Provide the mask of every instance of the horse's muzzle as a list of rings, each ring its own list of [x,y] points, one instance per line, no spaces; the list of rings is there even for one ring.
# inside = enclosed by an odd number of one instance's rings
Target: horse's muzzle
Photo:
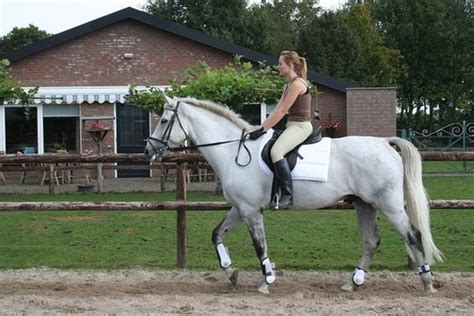
[[[169,151],[165,146],[161,147],[161,146],[157,148],[156,147],[150,148],[147,145],[144,151],[145,157],[149,158],[152,162],[155,161],[159,162],[163,160],[163,159],[169,152]]]
[[[147,143],[144,150],[145,157],[146,157],[155,161],[158,160],[158,156],[163,156],[167,150],[167,144],[160,140],[160,139],[150,137],[146,139]]]

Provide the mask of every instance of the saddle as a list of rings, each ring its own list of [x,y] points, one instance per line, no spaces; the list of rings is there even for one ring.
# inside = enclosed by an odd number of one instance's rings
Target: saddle
[[[274,174],[272,183],[272,187],[270,199],[271,203],[278,205],[278,200],[280,195],[278,193],[280,187],[278,178],[275,174],[274,170],[274,166],[270,156],[270,152],[272,147],[278,138],[283,132],[284,130],[280,129],[276,129],[273,134],[272,137],[264,146],[261,153],[261,158],[273,173]],[[303,142],[298,145],[284,156],[287,160],[291,171],[296,166],[297,158],[304,159],[298,152],[301,146],[307,144],[313,144],[321,141],[322,137],[319,128],[311,133]]]
[[[301,143],[292,150],[285,155],[291,170],[293,170],[297,162],[297,158],[304,159],[298,152],[301,146],[308,144],[313,144],[321,141],[322,137],[320,130],[321,129],[317,129],[311,134]],[[266,143],[261,153],[261,158],[266,164],[273,173],[274,169],[273,163],[271,159],[270,152],[272,147],[278,138],[283,132],[285,130],[275,130],[273,134],[271,139]]]

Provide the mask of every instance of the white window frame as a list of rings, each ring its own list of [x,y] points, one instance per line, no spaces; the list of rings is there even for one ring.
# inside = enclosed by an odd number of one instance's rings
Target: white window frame
[[[5,114],[5,106],[0,106],[0,151],[5,153],[6,151],[6,133]]]
[[[38,154],[44,154],[44,146],[43,123],[43,104],[32,104],[27,106],[37,108],[37,134]],[[20,108],[24,106],[20,105],[6,104],[0,107],[0,122],[1,126],[0,135],[0,151],[6,152],[6,127],[5,108]]]

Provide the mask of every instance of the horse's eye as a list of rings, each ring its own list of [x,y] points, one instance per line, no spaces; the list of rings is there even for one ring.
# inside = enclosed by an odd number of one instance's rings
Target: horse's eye
[[[164,118],[162,120],[161,118],[161,123],[164,124],[168,122],[168,120]]]

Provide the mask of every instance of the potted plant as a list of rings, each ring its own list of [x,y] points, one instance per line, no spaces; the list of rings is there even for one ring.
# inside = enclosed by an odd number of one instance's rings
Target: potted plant
[[[332,119],[332,113],[329,113],[328,119],[326,120],[321,120],[321,127],[325,129],[326,133],[329,137],[334,137],[339,129],[341,128],[341,125],[339,121],[335,120]]]
[[[52,142],[51,147],[52,150],[57,153],[67,153],[67,147],[65,143],[64,142],[58,143],[60,142]]]

